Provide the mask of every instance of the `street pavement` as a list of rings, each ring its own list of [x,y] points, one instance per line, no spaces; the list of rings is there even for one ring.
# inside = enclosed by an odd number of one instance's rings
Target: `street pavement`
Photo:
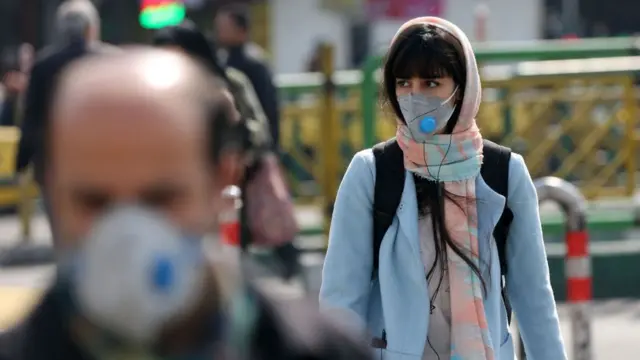
[[[636,359],[640,350],[640,300],[620,300],[593,303],[589,313],[592,317],[592,334],[593,360],[624,359]],[[40,290],[48,284],[51,278],[52,266],[36,266],[38,267],[0,269],[0,328],[5,328],[16,321],[37,302]],[[303,260],[310,270],[306,282],[295,281],[291,284],[285,284],[276,279],[268,278],[260,281],[263,287],[278,296],[286,298],[304,296],[304,283],[312,288],[312,293],[317,291],[322,257],[318,255],[308,255]],[[20,228],[16,216],[0,216],[0,246],[5,247],[15,244],[20,238]],[[49,230],[45,220],[39,215],[33,220],[32,235],[37,243],[47,243],[49,238]],[[571,352],[571,342],[569,306],[561,303],[559,309],[563,333],[568,351]]]

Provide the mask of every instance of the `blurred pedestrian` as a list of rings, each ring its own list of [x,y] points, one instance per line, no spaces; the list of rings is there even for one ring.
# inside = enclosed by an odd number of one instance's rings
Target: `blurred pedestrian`
[[[192,22],[186,22],[180,25],[168,27],[159,31],[154,38],[154,43],[165,48],[178,49],[192,56],[201,62],[215,75],[223,79],[233,98],[241,117],[239,125],[239,135],[243,138],[242,146],[236,154],[241,157],[241,166],[236,173],[234,184],[239,185],[242,191],[243,206],[241,212],[241,245],[245,250],[251,245],[258,245],[273,251],[278,261],[282,275],[287,279],[300,274],[300,267],[298,261],[298,252],[293,243],[298,230],[293,206],[283,174],[280,170],[279,161],[271,145],[271,140],[265,116],[251,84],[243,73],[232,67],[222,65],[216,55],[216,49],[197,28]]]
[[[271,71],[265,58],[264,51],[250,41],[250,29],[251,23],[248,9],[241,5],[228,5],[220,8],[216,14],[214,24],[215,38],[218,44],[224,51],[225,64],[241,71],[248,77],[252,84],[268,120],[274,148],[279,149],[279,136],[280,108],[277,91]]]
[[[49,125],[50,100],[53,88],[61,71],[70,63],[87,54],[113,51],[113,48],[100,43],[100,20],[98,12],[90,0],[67,0],[59,6],[56,16],[56,42],[39,52],[30,74],[26,95],[24,117],[21,123],[21,136],[16,161],[17,173],[23,172],[31,163],[34,168],[34,178],[41,190],[47,214],[51,218],[48,205],[48,190],[44,185],[44,165],[46,161],[45,140],[43,136]]]
[[[153,44],[160,47],[180,51],[192,56],[199,61],[216,76],[223,80],[233,96],[236,106],[242,117],[243,127],[245,131],[243,150],[245,158],[242,162],[250,163],[263,152],[271,150],[272,146],[272,141],[269,130],[267,119],[253,87],[250,81],[243,72],[222,63],[216,55],[217,49],[196,26],[192,21],[186,21],[179,25],[166,27],[160,30],[154,35]],[[243,174],[238,174],[238,183]]]
[[[4,86],[4,95],[2,101],[0,112],[0,126],[14,126],[18,124],[19,110],[21,101],[27,82],[27,75],[21,71],[17,70],[11,70],[4,74],[2,82]]]
[[[396,137],[355,155],[340,185],[331,223],[329,246],[324,265],[320,300],[323,307],[348,311],[357,316],[372,334],[372,346],[385,359],[457,359],[510,360],[515,358],[514,346],[508,330],[512,304],[529,360],[567,359],[550,281],[535,187],[521,155],[483,139],[475,120],[482,94],[480,79],[473,49],[466,35],[454,24],[435,16],[412,19],[400,27],[391,44],[382,69],[383,95],[395,115]]]
[[[4,96],[0,112],[0,126],[13,126],[18,125],[22,116],[23,101],[24,95],[27,85],[29,73],[33,62],[34,51],[33,46],[27,43],[23,43],[17,50],[10,49],[2,67],[4,73],[2,81],[4,88]]]
[[[225,136],[237,121],[238,113],[218,80],[188,57],[168,51],[137,49],[113,55],[101,55],[79,61],[65,72],[55,93],[47,142],[50,155],[45,171],[58,232],[58,264],[56,281],[24,323],[0,337],[0,358],[27,360],[62,359],[66,360],[149,359],[287,359],[366,360],[371,354],[355,337],[309,308],[297,306],[298,302],[280,304],[268,299],[243,280],[234,270],[206,256],[202,249],[214,227],[222,190],[228,179],[225,154],[211,149],[225,149],[238,139],[234,136]],[[214,131],[223,131],[219,136],[212,136]]]

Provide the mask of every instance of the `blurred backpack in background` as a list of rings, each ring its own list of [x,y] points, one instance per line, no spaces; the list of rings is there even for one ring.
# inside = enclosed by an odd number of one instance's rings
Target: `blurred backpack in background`
[[[282,246],[292,241],[298,232],[298,228],[294,213],[294,207],[289,194],[289,189],[285,183],[278,159],[273,153],[262,156],[255,166],[248,171],[246,175],[247,180],[245,189],[246,203],[247,225],[251,232],[252,238],[251,243],[259,246],[276,247]]]

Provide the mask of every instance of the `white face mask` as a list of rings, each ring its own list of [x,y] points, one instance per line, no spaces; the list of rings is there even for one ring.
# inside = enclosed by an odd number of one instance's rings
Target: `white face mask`
[[[164,326],[190,312],[203,295],[207,268],[201,237],[191,238],[186,236],[161,215],[139,206],[122,206],[112,210],[97,222],[74,258],[71,277],[75,297],[82,314],[98,326],[117,334],[130,341],[148,346],[155,340]]]
[[[448,98],[444,100],[435,96],[429,96],[419,93],[412,93],[398,96],[398,102],[406,124],[410,131],[413,139],[417,142],[423,142],[430,138],[433,134],[445,128],[456,108],[453,99],[457,91],[457,86]]]

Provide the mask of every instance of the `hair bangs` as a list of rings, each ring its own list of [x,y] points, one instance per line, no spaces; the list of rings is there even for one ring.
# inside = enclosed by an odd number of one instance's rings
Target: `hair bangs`
[[[448,50],[448,45],[440,39],[426,36],[411,36],[405,40],[393,62],[392,67],[393,74],[395,78],[408,79],[412,77],[417,77],[425,79],[434,79],[452,76],[454,71],[451,57]]]

